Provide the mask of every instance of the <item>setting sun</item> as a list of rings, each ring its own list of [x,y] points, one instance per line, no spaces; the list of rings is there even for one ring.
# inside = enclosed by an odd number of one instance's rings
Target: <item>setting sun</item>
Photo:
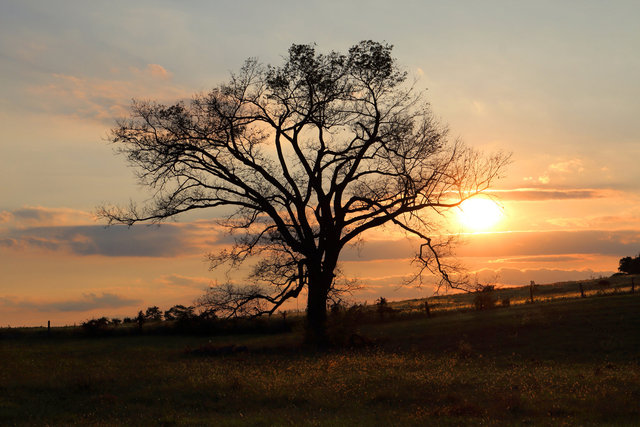
[[[475,198],[473,199],[468,199],[461,204],[458,214],[459,221],[467,228],[471,231],[484,231],[489,229],[497,223],[502,217],[504,215],[501,207],[495,202],[489,199]]]

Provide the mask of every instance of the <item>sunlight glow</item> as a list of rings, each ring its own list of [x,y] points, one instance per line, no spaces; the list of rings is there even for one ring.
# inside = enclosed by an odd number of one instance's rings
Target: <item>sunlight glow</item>
[[[489,229],[499,222],[504,215],[502,208],[497,203],[492,200],[481,198],[473,198],[465,201],[461,204],[458,213],[458,219],[464,226],[472,231],[485,231]]]

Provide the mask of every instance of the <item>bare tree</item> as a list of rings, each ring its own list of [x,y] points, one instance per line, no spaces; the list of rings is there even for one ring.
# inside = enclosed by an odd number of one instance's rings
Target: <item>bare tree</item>
[[[509,157],[501,154],[484,157],[456,141],[449,142],[446,128],[438,123],[430,109],[392,57],[390,45],[364,40],[345,53],[318,54],[314,45],[292,45],[282,66],[264,66],[252,58],[226,83],[208,93],[195,95],[192,100],[167,106],[151,102],[134,101],[130,117],[117,123],[111,138],[139,173],[139,181],[155,190],[152,204],[140,209],[101,208],[101,214],[112,223],[132,224],[143,221],[159,221],[196,209],[226,207],[234,211],[222,223],[236,234],[234,248],[210,255],[212,269],[224,264],[233,267],[254,259],[247,287],[228,283],[211,289],[202,301],[225,315],[257,315],[274,312],[287,300],[307,290],[308,341],[322,342],[326,335],[326,304],[332,294],[341,290],[334,277],[342,249],[368,230],[387,225],[396,226],[424,241],[416,258],[423,269],[439,275],[446,284],[455,286],[442,263],[433,234],[438,234],[428,212],[442,212],[487,189],[501,172]]]

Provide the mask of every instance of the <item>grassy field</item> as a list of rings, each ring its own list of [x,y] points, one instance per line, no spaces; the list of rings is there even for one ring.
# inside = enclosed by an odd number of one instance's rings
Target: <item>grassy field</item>
[[[409,318],[360,325],[357,332],[361,338],[356,347],[317,353],[300,348],[301,331],[280,334],[213,337],[190,337],[170,335],[87,338],[26,334],[9,337],[0,330],[0,425],[459,425],[463,424],[606,425],[640,425],[640,296],[620,293],[582,299],[565,299],[479,311],[466,311],[426,318]],[[236,344],[235,351],[215,351]]]
[[[616,275],[608,278],[598,278],[575,281],[571,281],[548,284],[534,284],[533,289],[534,301],[539,302],[580,298],[583,293],[585,297],[631,292],[632,279],[636,281],[637,288],[640,292],[640,276]],[[474,305],[474,293],[458,293],[433,296],[428,298],[429,303],[433,312],[445,312],[472,309]],[[493,292],[493,296],[499,306],[504,300],[509,300],[510,305],[516,305],[529,303],[531,295],[529,286],[518,286],[498,288]],[[389,305],[400,312],[423,311],[425,299],[416,299],[394,302]]]

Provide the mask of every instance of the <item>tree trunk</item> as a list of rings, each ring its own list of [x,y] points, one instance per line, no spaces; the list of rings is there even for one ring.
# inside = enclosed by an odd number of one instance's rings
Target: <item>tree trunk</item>
[[[305,340],[306,343],[314,346],[321,347],[328,345],[327,326],[327,313],[326,309],[328,294],[333,276],[321,273],[317,274],[310,274],[308,284],[307,317],[307,324]],[[326,276],[331,277],[328,280]]]

